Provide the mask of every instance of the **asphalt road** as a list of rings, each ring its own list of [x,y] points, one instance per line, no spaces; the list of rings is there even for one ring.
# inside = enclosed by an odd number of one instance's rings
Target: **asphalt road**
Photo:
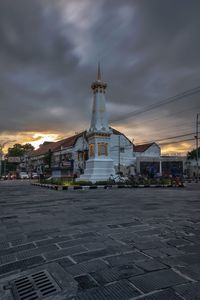
[[[56,191],[33,186],[27,181],[0,182],[0,299],[21,299],[25,300],[38,299],[81,299],[85,300],[94,299],[115,299],[124,300],[128,299],[165,300],[182,299],[195,300],[200,298],[200,185],[193,183],[184,188],[161,188],[93,190],[67,191]],[[37,275],[45,271],[47,275]],[[50,280],[49,286],[44,284]]]

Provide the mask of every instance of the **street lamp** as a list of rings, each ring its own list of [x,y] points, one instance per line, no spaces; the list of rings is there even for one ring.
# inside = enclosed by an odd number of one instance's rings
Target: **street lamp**
[[[199,148],[198,144],[199,136],[198,128],[199,124],[199,116],[200,114],[198,113],[197,112],[196,121],[196,135],[194,136],[196,140],[196,160],[197,172],[197,176],[196,181],[198,184],[199,178],[199,152],[198,154],[199,150],[198,148]]]

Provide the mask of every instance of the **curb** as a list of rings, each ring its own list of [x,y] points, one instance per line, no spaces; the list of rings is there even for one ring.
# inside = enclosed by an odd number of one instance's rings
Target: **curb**
[[[66,190],[71,190],[69,191],[76,190],[85,190],[104,189],[114,189],[131,188],[133,189],[138,188],[182,188],[186,186],[184,184],[179,186],[165,185],[140,185],[136,186],[128,185],[105,185],[87,186],[63,186],[47,184],[35,183],[31,183],[31,185],[35,186],[42,187],[50,189],[59,191]]]

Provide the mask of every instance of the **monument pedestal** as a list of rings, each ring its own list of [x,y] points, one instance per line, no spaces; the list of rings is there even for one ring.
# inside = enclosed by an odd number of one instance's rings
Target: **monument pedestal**
[[[113,176],[115,174],[114,163],[113,165],[113,160],[109,158],[92,158],[94,159],[89,159],[86,163],[86,168],[84,174],[79,177],[76,181],[90,181],[94,183],[97,181],[105,181],[109,179],[112,173]]]

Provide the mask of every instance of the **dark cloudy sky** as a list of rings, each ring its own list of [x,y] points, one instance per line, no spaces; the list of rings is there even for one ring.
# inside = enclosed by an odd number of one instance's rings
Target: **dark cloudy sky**
[[[200,85],[200,0],[61,0],[0,0],[0,141],[16,139],[18,142],[60,138],[89,127],[92,96],[90,89],[91,82],[95,79],[97,62],[101,62],[104,80],[108,83],[107,98],[107,106],[111,120],[186,90]],[[115,127],[121,130],[137,143],[187,133],[194,131],[196,113],[200,111],[200,93],[136,117],[113,123]],[[183,152],[193,145],[188,142],[184,143],[169,145],[166,150]]]

